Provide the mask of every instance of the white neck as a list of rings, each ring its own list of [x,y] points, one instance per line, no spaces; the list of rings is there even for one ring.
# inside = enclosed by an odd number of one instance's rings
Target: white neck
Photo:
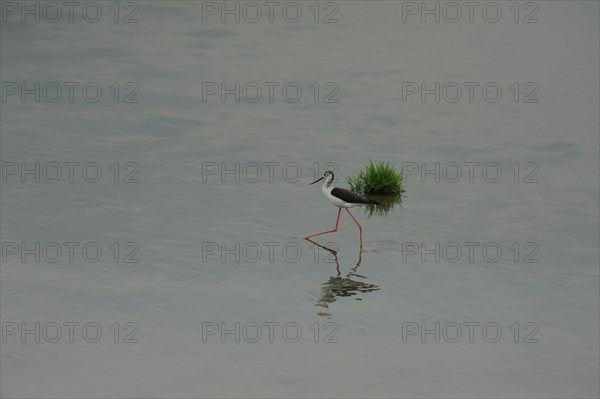
[[[331,181],[327,181],[327,179],[323,184],[322,188],[322,192],[327,196],[327,194],[331,192],[333,189],[333,187],[331,187]]]

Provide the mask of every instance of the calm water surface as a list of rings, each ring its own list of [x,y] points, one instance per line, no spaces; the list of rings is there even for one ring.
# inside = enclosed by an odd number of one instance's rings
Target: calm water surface
[[[71,184],[65,166],[60,182],[20,182],[19,175],[8,175],[1,188],[2,243],[80,243],[72,263],[65,252],[57,263],[5,254],[1,270],[2,323],[82,323],[70,344],[66,326],[58,343],[47,342],[50,328],[37,344],[34,336],[7,335],[1,351],[2,396],[16,397],[599,397],[599,145],[598,2],[538,2],[537,23],[515,23],[507,2],[500,22],[489,23],[476,15],[475,23],[421,23],[418,16],[402,21],[402,2],[337,2],[336,23],[314,23],[310,3],[301,3],[303,15],[299,23],[288,23],[277,13],[273,23],[221,23],[217,15],[203,22],[201,2],[140,1],[136,24],[114,23],[106,2],[102,19],[94,25],[76,15],[74,23],[22,23],[12,16],[0,25],[2,82],[80,82],[74,101],[36,102],[9,95],[1,105],[2,167],[68,162],[97,163],[104,174],[96,184],[84,181],[78,168]],[[386,161],[402,168],[440,168],[439,183],[434,173],[408,175],[403,203],[385,216],[368,217],[361,208],[353,211],[364,227],[364,249],[359,252],[357,228],[344,213],[338,234],[314,238],[317,243],[338,249],[335,255],[302,239],[302,235],[333,228],[336,211],[311,182],[328,162],[334,165],[339,186],[371,159]],[[403,97],[403,83],[479,82],[472,103],[465,88],[459,101],[451,103],[452,86],[437,103],[432,95]],[[219,94],[202,99],[207,82],[256,83],[264,89],[262,100],[252,104],[254,85],[237,104],[231,94],[221,103]],[[97,82],[103,90],[100,102],[84,102],[80,88],[87,82]],[[94,345],[82,339],[81,326],[90,321],[101,325],[102,336]],[[80,247],[94,241],[104,250],[96,263],[83,259]],[[484,100],[481,88],[491,81],[503,89],[498,102]],[[303,91],[296,103],[285,101],[280,89],[291,82]],[[235,169],[238,162],[241,173],[203,176],[203,167]],[[271,103],[264,82],[278,82]],[[498,167],[481,171],[487,165],[499,166],[503,176],[491,184]],[[469,182],[467,162],[479,162]],[[454,184],[455,169],[452,162],[462,166],[462,176]],[[479,323],[470,341],[468,323]],[[332,10],[321,3],[321,20]],[[120,322],[117,343],[111,325]],[[138,343],[123,343],[130,331]],[[118,263],[114,263],[115,241],[120,248]],[[119,100],[114,102],[115,82],[119,82]],[[414,254],[423,243],[430,252]],[[138,103],[122,102],[129,93]],[[222,326],[234,332],[220,336]],[[255,180],[257,163],[263,175]],[[485,323],[494,323],[483,336]]]

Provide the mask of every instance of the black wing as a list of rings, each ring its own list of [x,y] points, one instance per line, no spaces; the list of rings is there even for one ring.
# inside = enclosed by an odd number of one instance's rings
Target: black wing
[[[334,188],[331,192],[332,195],[348,203],[359,204],[377,204],[377,202],[368,199],[364,197],[349,190],[341,188]]]

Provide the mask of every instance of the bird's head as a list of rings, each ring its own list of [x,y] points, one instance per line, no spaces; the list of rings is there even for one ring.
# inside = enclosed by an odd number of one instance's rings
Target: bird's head
[[[334,173],[331,171],[325,171],[322,177],[318,179],[311,183],[310,182],[311,185],[316,183],[324,179],[325,179],[325,184],[328,185],[334,180]]]

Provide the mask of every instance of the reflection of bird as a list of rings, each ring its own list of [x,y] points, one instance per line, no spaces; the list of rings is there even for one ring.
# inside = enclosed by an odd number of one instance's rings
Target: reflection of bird
[[[331,253],[336,264],[337,275],[330,277],[328,281],[322,284],[319,298],[316,305],[328,310],[330,304],[336,301],[337,297],[348,297],[363,293],[375,291],[381,289],[376,285],[351,279],[351,276],[363,277],[356,274],[356,270],[360,266],[362,257],[362,248],[359,252],[358,262],[351,270],[346,277],[341,277],[340,267],[337,254],[337,251],[317,243],[309,239],[307,240]],[[319,315],[324,316],[331,315],[325,312],[320,312]]]
[[[334,176],[333,172],[329,171],[325,171],[323,176],[310,184],[314,184],[324,179],[322,190],[327,199],[335,206],[339,208],[335,228],[332,230],[322,232],[303,237],[306,239],[316,236],[329,233],[336,232],[338,228],[339,220],[342,208],[345,208],[346,210],[358,227],[360,236],[360,245],[362,249],[362,227],[350,212],[348,208],[356,206],[374,204],[378,203],[368,199],[347,189],[340,188],[331,186]]]

